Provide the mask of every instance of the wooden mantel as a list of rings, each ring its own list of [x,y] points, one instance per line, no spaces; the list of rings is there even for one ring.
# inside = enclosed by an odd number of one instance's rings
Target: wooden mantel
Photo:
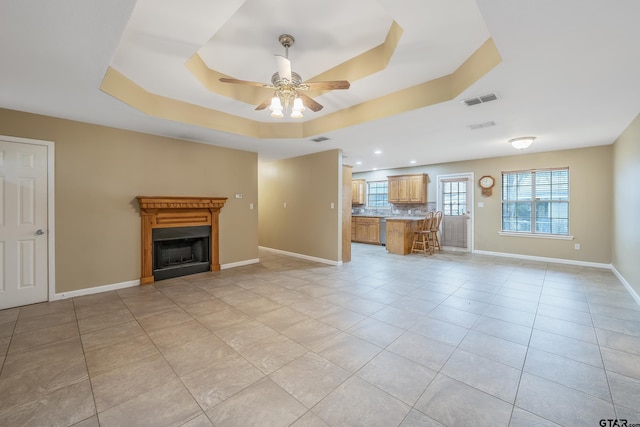
[[[210,250],[211,258],[211,271],[220,271],[219,254],[219,224],[218,219],[220,210],[228,198],[216,197],[201,197],[137,196],[142,220],[142,267],[140,284],[154,284],[153,269],[153,253],[152,232],[153,228],[166,228],[196,226],[211,226]]]

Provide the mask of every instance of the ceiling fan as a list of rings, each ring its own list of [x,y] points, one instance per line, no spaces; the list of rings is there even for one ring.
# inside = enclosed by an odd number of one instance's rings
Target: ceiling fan
[[[257,86],[275,90],[274,96],[267,99],[256,107],[256,110],[264,110],[268,105],[272,116],[278,118],[283,117],[283,111],[291,107],[291,118],[302,118],[302,112],[307,108],[315,112],[320,111],[323,106],[302,92],[310,89],[319,90],[349,89],[350,83],[345,80],[314,82],[303,82],[301,76],[292,70],[290,61],[288,57],[288,49],[295,43],[295,38],[288,34],[281,34],[278,41],[285,49],[285,56],[276,55],[278,70],[272,77],[270,84],[227,78],[220,78],[220,82]]]

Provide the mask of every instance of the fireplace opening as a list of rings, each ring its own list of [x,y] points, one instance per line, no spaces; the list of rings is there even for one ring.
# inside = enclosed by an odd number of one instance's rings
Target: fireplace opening
[[[153,252],[153,275],[155,281],[209,271],[211,261],[209,252],[211,227],[206,226],[157,228],[152,230]]]

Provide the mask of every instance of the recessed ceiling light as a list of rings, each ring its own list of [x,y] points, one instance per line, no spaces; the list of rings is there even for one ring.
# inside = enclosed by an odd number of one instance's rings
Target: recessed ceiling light
[[[362,165],[362,161],[357,161],[356,164],[358,165]]]
[[[410,164],[415,164],[416,162],[416,160],[412,160],[411,159]]]
[[[378,154],[376,155],[382,154],[382,151],[381,150],[378,150],[374,151],[374,154]]]
[[[375,168],[373,168],[371,169],[375,171],[379,169],[377,167],[373,167]]]

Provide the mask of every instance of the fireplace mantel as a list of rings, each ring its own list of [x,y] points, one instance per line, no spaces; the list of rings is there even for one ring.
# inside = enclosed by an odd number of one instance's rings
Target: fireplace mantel
[[[219,254],[219,231],[218,218],[220,210],[228,198],[216,197],[201,197],[137,196],[142,220],[142,267],[140,284],[154,284],[153,269],[153,253],[152,234],[154,228],[164,228],[198,226],[211,226],[211,231],[211,266],[210,271],[220,271]]]

